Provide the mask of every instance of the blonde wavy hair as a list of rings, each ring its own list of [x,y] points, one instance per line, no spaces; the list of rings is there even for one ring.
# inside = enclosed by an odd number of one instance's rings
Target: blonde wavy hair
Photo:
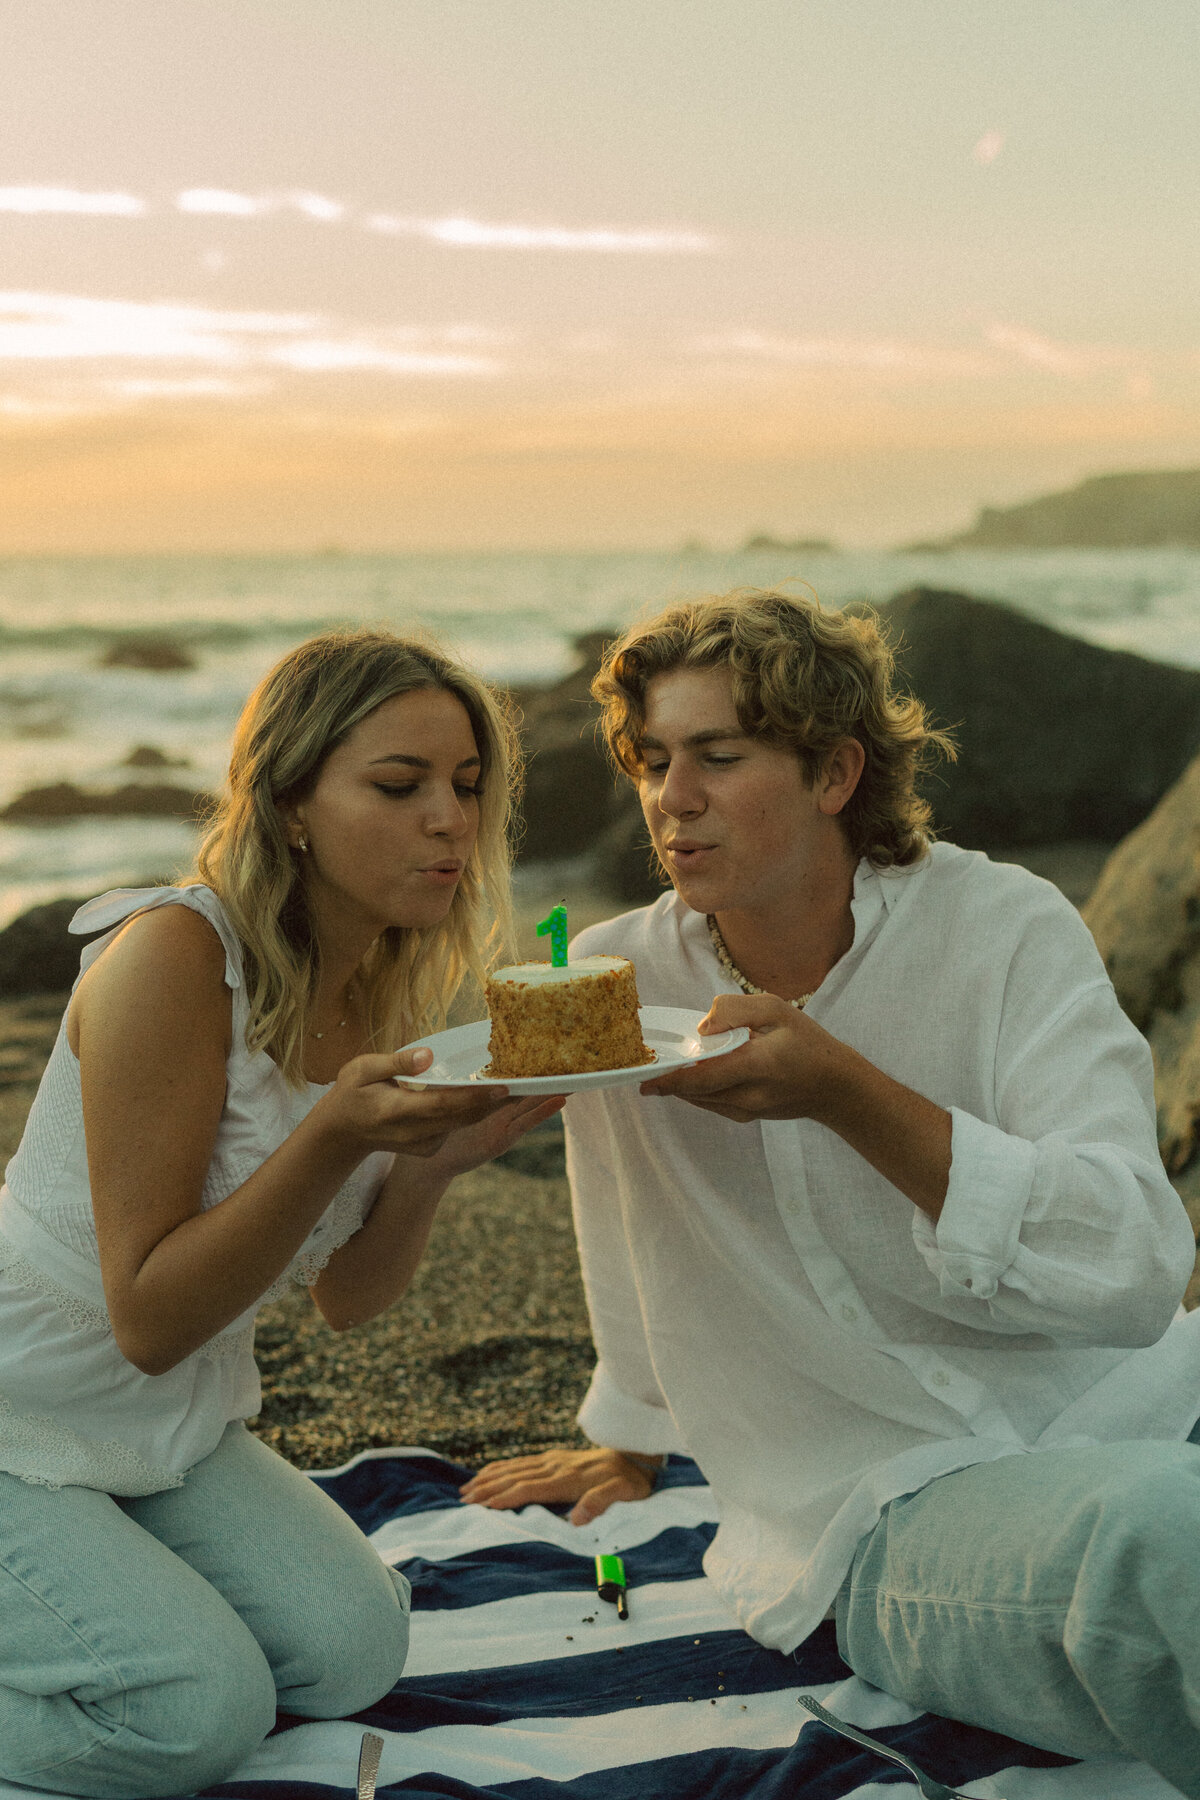
[[[249,1050],[266,1050],[293,1086],[302,1086],[302,1042],[306,1017],[319,977],[319,952],[297,854],[288,844],[281,809],[311,794],[327,758],[357,724],[385,701],[418,690],[441,690],[456,696],[468,714],[481,762],[478,834],[445,920],[427,929],[390,926],[371,948],[356,974],[373,1043],[386,1049],[444,1025],[450,1003],[468,973],[482,985],[487,965],[512,934],[509,826],[520,777],[520,749],[508,707],[483,681],[432,646],[373,629],[321,634],[295,648],[274,667],[252,694],[235,729],[226,790],[217,802],[191,878],[216,891],[244,948]]]
[[[910,865],[924,855],[933,836],[930,805],[915,792],[915,778],[935,753],[954,759],[954,743],[947,733],[932,727],[919,700],[894,692],[894,653],[877,618],[867,610],[827,613],[814,601],[777,591],[745,589],[677,604],[633,627],[608,647],[591,691],[602,706],[601,726],[614,762],[634,781],[639,778],[647,683],[675,669],[729,668],[738,723],[746,734],[795,751],[811,784],[838,742],[853,737],[864,747],[865,763],[856,791],[839,817],[853,852],[881,868]]]

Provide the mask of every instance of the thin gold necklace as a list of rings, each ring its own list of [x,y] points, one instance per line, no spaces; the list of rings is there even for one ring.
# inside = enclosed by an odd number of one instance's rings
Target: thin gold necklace
[[[751,982],[734,963],[720,930],[715,915],[706,915],[711,942],[718,961],[725,975],[734,982],[746,995],[760,995],[768,991]],[[816,990],[787,1002],[798,1010],[803,1010],[813,997]]]

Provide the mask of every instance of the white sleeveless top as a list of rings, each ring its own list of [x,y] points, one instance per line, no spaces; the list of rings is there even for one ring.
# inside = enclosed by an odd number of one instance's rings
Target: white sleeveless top
[[[145,1375],[124,1357],[115,1342],[103,1292],[86,1157],[79,1064],[68,1043],[65,1017],[0,1196],[0,1470],[44,1486],[80,1485],[127,1497],[179,1486],[187,1469],[214,1449],[229,1421],[259,1412],[262,1392],[252,1352],[255,1314],[264,1303],[282,1296],[291,1282],[310,1286],[334,1251],[360,1228],[394,1159],[389,1153],[370,1153],[342,1187],[281,1276],[246,1312],[167,1373]],[[233,1044],[226,1066],[226,1097],[200,1202],[205,1210],[223,1202],[289,1137],[326,1088],[291,1089],[270,1056],[246,1048],[247,1007],[239,942],[213,890],[197,886],[112,891],[80,908],[69,927],[78,934],[109,929],[82,951],[82,973],[133,913],[168,904],[186,905],[210,922],[226,951],[225,981],[233,993]]]

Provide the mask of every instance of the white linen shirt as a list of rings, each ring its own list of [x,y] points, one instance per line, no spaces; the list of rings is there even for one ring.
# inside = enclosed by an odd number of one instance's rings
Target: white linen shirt
[[[807,1006],[811,1018],[887,1073],[952,1112],[950,1188],[937,1226],[831,1130],[810,1120],[737,1124],[676,1099],[642,1097],[635,1086],[579,1093],[566,1106],[568,1159],[583,1272],[599,1360],[579,1421],[593,1442],[639,1452],[685,1451],[696,1459],[715,1492],[721,1522],[704,1567],[748,1633],[768,1646],[790,1651],[828,1611],[864,1534],[889,1500],[960,1467],[1024,1451],[1136,1438],[1183,1440],[1200,1414],[1200,1316],[1178,1311],[1195,1252],[1191,1228],[1156,1151],[1151,1054],[1120,1008],[1086,926],[1055,888],[1022,870],[946,844],[909,870],[881,873],[860,863],[853,892],[854,941]],[[670,892],[654,904],[581,932],[571,954],[621,954],[635,961],[641,1003],[706,1011],[714,994],[739,992],[718,966],[704,918]]]

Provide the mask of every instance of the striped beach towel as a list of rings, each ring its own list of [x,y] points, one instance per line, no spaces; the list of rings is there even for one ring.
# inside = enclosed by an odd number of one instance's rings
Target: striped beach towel
[[[917,1791],[902,1770],[853,1745],[810,1717],[797,1698],[809,1692],[838,1715],[901,1750],[941,1781],[987,1800],[1176,1800],[1171,1787],[1139,1764],[1072,1762],[990,1733],[922,1714],[857,1680],[838,1657],[833,1624],[823,1624],[792,1658],[761,1648],[734,1626],[702,1574],[701,1559],[715,1529],[711,1494],[694,1464],[676,1457],[657,1492],[639,1505],[617,1505],[587,1528],[541,1506],[503,1514],[459,1503],[456,1490],[470,1472],[422,1450],[370,1451],[317,1481],[356,1519],[386,1561],[405,1570],[414,1585],[411,1645],[404,1675],[390,1695],[353,1721],[285,1722],[232,1780],[208,1791],[224,1800],[351,1800],[364,1727],[384,1739],[377,1792],[415,1800],[892,1800]],[[621,1553],[629,1585],[627,1621],[595,1593],[593,1557]]]

